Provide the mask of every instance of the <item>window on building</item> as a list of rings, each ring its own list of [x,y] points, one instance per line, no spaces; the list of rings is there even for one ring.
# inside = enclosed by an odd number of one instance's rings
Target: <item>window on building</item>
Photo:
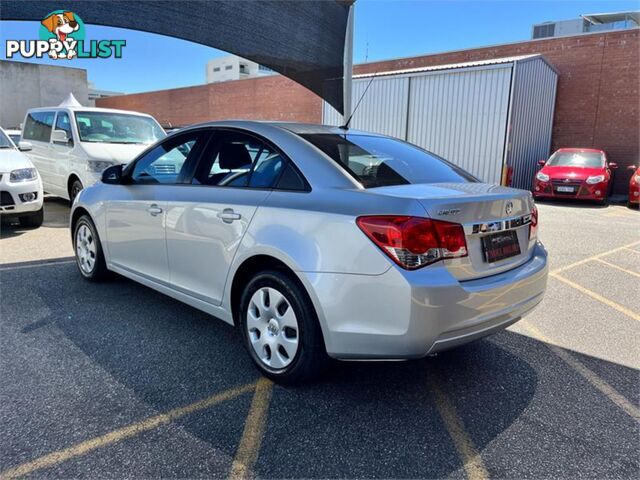
[[[239,67],[240,73],[249,73],[247,65],[243,64],[240,64]]]
[[[220,67],[214,67],[213,70],[215,72],[220,72]]]
[[[227,65],[226,67],[225,65],[225,70],[232,70],[233,66],[231,65]]]
[[[533,38],[535,39],[540,38],[544,38],[553,37],[555,32],[555,23],[550,23],[548,24],[538,25],[534,26]]]

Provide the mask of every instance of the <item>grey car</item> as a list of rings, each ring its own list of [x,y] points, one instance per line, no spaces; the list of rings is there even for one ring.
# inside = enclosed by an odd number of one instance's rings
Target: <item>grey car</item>
[[[104,172],[102,182],[84,190],[73,204],[70,226],[80,274],[91,282],[104,279],[111,270],[236,325],[255,365],[266,375],[280,382],[293,382],[312,377],[322,370],[328,359],[415,359],[489,335],[519,320],[541,301],[547,284],[547,252],[537,239],[538,215],[530,192],[483,183],[440,157],[400,140],[375,134],[318,125],[229,121],[203,124],[183,129],[153,145],[125,167],[115,165]]]

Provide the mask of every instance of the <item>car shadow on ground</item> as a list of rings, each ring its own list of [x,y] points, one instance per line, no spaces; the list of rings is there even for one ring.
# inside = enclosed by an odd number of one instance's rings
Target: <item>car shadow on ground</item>
[[[69,228],[69,221],[70,205],[68,201],[59,197],[45,196],[44,209],[44,221],[41,227],[52,228]],[[18,218],[2,219],[0,230],[0,238],[13,238],[33,230],[33,228],[22,227],[19,223]]]
[[[437,478],[462,475],[462,463],[450,430],[442,416],[442,398],[434,397],[433,384],[444,393],[445,402],[457,413],[477,450],[483,452],[505,434],[514,458],[504,452],[491,465],[491,474],[497,476],[524,476],[539,467],[541,475],[579,475],[581,458],[587,453],[595,458],[607,448],[580,439],[580,450],[559,449],[553,442],[566,442],[567,428],[591,422],[577,407],[593,404],[617,424],[621,422],[613,405],[556,358],[544,343],[507,331],[495,336],[436,356],[409,362],[336,362],[328,373],[315,382],[293,387],[275,386],[256,472],[262,477],[352,477]],[[3,315],[19,340],[46,342],[49,336],[37,336],[42,329],[54,328],[71,341],[91,364],[106,372],[140,401],[161,413],[260,378],[233,327],[185,305],[119,276],[103,284],[89,284],[78,276],[74,265],[62,264],[3,272],[3,278],[16,290],[3,304]],[[210,411],[177,420],[186,431],[232,458],[248,408],[247,397],[217,408],[226,409],[226,421]],[[584,355],[583,361],[614,385],[627,385],[623,391],[633,398],[638,386],[637,371]],[[518,452],[530,446],[540,434],[545,462],[519,464]],[[47,313],[38,320],[12,323],[12,309],[21,309],[20,319],[29,318],[29,308],[40,311],[45,304]],[[631,458],[622,457],[623,473],[633,469]],[[28,440],[38,442],[37,432],[23,432]],[[549,465],[564,465],[560,471],[543,471]],[[568,390],[576,383],[589,394]],[[600,475],[617,473],[604,465]],[[606,455],[630,455],[623,449]],[[42,281],[28,282],[22,280],[41,277]],[[179,476],[190,476],[187,470]]]

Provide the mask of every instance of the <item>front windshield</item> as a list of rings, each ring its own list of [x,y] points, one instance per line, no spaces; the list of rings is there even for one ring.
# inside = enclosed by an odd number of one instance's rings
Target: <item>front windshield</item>
[[[166,136],[164,130],[152,118],[141,116],[107,112],[76,112],[75,114],[80,140],[81,142],[102,143],[135,144],[150,144]]]
[[[0,130],[0,149],[5,149],[14,148],[14,145],[4,132]]]
[[[602,154],[597,152],[556,152],[551,157],[546,164],[549,166],[566,166],[588,168],[598,168],[604,166],[604,158]]]

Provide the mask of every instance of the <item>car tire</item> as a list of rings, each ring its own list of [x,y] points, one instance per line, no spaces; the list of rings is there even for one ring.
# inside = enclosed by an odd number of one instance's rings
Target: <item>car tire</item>
[[[34,214],[26,216],[19,217],[19,222],[22,227],[27,228],[37,228],[41,226],[43,222],[44,216],[44,207],[40,207],[42,208]]]
[[[255,364],[263,375],[281,384],[293,384],[316,378],[326,368],[328,361],[321,330],[315,310],[308,296],[299,283],[290,275],[280,271],[271,270],[258,273],[249,281],[240,298],[238,326],[245,346]]]
[[[77,266],[80,273],[87,281],[97,282],[105,280],[109,275],[99,237],[94,224],[88,215],[82,215],[75,224],[73,238],[73,244]]]
[[[73,204],[75,198],[83,189],[84,188],[80,180],[76,179],[72,182],[69,192],[70,202],[71,203]]]

